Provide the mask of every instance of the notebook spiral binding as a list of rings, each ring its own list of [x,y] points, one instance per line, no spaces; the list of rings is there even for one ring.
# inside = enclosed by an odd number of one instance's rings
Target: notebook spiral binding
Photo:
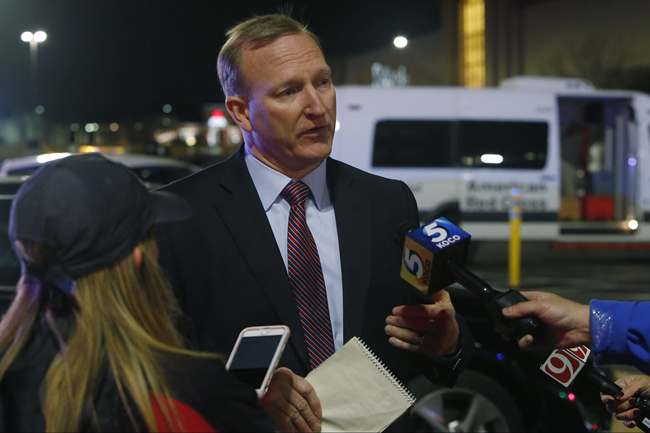
[[[383,362],[379,360],[372,350],[366,345],[366,343],[357,337],[353,337],[356,343],[361,347],[363,351],[382,374],[390,380],[395,387],[405,398],[411,405],[415,404],[416,400],[414,396],[393,374],[384,364]]]

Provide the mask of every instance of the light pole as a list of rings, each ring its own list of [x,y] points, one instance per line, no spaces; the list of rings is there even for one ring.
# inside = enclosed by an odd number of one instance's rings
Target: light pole
[[[47,34],[43,31],[37,31],[34,33],[26,31],[21,34],[21,39],[26,42],[28,42],[30,46],[30,72],[32,84],[32,96],[34,104],[38,103],[38,88],[37,77],[38,55],[38,44],[44,42],[47,38]]]

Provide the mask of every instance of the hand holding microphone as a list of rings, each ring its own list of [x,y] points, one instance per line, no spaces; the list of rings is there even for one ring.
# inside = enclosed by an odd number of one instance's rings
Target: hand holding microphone
[[[615,414],[616,419],[623,421],[626,426],[631,427],[637,426],[645,432],[650,432],[650,400],[641,396],[650,394],[650,380],[647,376],[635,375],[623,378],[615,383],[605,379],[583,362],[577,364],[577,369],[570,366],[570,362],[561,362],[561,367],[552,372],[544,371],[559,382],[557,373],[575,372],[565,386],[571,383],[573,379],[586,380],[594,384],[601,393],[601,398],[608,411]],[[551,330],[555,337],[554,346],[564,348],[592,344],[589,306],[580,304],[550,293],[540,292],[524,292],[530,300],[504,309],[503,313],[505,317],[514,318],[529,314],[533,314],[541,319]],[[529,334],[519,340],[519,347],[524,348],[538,347],[540,342]],[[545,364],[543,369],[553,357],[565,352],[556,350]],[[584,372],[580,375],[580,369],[585,367]],[[570,360],[575,363],[575,359]]]
[[[509,307],[503,310],[504,317],[514,319],[528,315],[533,315],[537,317],[549,327],[554,335],[554,343],[556,348],[567,348],[592,344],[589,317],[589,306],[565,299],[554,294],[542,292],[523,292],[522,294],[529,300]],[[519,340],[519,346],[523,349],[539,346],[533,336],[527,335]]]
[[[464,267],[470,242],[471,236],[444,218],[439,218],[419,228],[409,231],[406,235],[404,243],[404,254],[401,277],[412,285],[425,293],[432,294],[456,282],[481,297],[486,307],[491,314],[497,330],[509,339],[519,339],[530,333],[542,339],[542,334],[546,329],[537,318],[530,316],[521,317],[515,320],[505,318],[501,311],[505,308],[527,300],[522,294],[514,290],[498,291]]]
[[[616,419],[621,420],[628,427],[632,427],[636,426],[640,412],[648,412],[650,409],[650,400],[646,399],[640,399],[635,396],[642,395],[650,395],[650,377],[643,375],[631,375],[620,379],[615,383],[623,389],[615,398],[609,395],[602,395],[601,399],[605,405],[608,411],[615,414]]]
[[[394,346],[433,358],[441,356],[452,355],[458,352],[460,341],[460,331],[455,316],[455,310],[448,293],[444,289],[432,293],[432,302],[427,304],[403,305],[393,308],[391,315],[387,317],[385,331],[389,336],[389,343]],[[406,232],[418,226],[408,222],[404,222],[396,229],[395,236],[396,243],[403,243]],[[417,256],[412,256],[413,264],[421,273],[425,264]]]
[[[458,324],[455,319],[455,311],[449,295],[446,291],[442,290],[433,295],[433,303],[429,304],[401,305],[394,308],[391,315],[386,318],[386,331],[390,336],[389,343],[399,348],[422,354],[429,357],[434,358],[441,356],[450,355],[458,351],[459,333],[460,335]]]

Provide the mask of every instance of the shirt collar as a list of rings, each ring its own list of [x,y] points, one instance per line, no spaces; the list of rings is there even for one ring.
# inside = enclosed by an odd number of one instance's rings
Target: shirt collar
[[[281,173],[262,163],[245,148],[245,160],[246,164],[263,206],[266,212],[277,201],[281,200],[280,195],[284,188],[292,179]],[[316,207],[321,210],[330,205],[329,193],[326,181],[326,159],[318,167],[301,179],[311,190]]]

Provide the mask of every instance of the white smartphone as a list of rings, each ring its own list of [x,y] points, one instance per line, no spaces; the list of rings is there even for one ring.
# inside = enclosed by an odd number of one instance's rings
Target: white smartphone
[[[266,391],[272,375],[276,368],[288,340],[290,333],[289,327],[282,325],[274,326],[248,327],[241,331],[227,362],[226,369],[234,374],[241,380],[255,388],[260,399]]]

